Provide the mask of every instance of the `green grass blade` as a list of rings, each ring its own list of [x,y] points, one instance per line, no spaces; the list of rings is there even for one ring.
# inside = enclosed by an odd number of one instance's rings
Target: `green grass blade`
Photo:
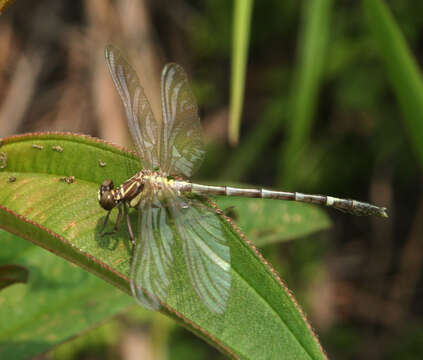
[[[223,168],[219,176],[219,180],[238,180],[243,178],[247,171],[256,166],[257,163],[260,163],[260,156],[271,138],[279,131],[281,124],[281,118],[286,118],[286,101],[279,101],[275,105],[267,107],[263,115],[252,130],[244,137],[237,147],[235,147],[231,153],[229,159],[225,163],[221,165]]]
[[[233,36],[231,89],[229,128],[229,142],[233,145],[237,144],[239,139],[240,119],[241,119],[245,84],[246,67],[248,56],[248,49],[252,7],[253,7],[253,0],[235,0],[235,5],[233,23]]]
[[[306,151],[308,145],[322,74],[325,63],[325,58],[327,50],[328,35],[332,6],[332,0],[311,0],[304,3],[302,29],[300,30],[301,38],[299,45],[299,63],[292,95],[292,118],[289,123],[287,128],[288,136],[286,141],[281,148],[281,159],[278,183],[289,187],[293,185],[295,180],[295,169],[300,162],[301,155]]]
[[[130,245],[126,228],[122,226],[114,236],[100,237],[99,232],[105,217],[105,211],[98,205],[97,198],[98,185],[106,178],[111,178],[117,185],[131,176],[135,167],[139,169],[141,165],[134,155],[123,150],[92,138],[68,134],[30,134],[3,139],[1,150],[7,158],[7,166],[0,171],[0,227],[47,249],[87,270],[129,294]],[[326,358],[302,311],[280,278],[239,230],[221,218],[224,225],[226,239],[231,248],[231,265],[232,287],[224,318],[207,316],[201,301],[192,302],[191,308],[181,307],[172,298],[162,311],[228,355],[239,359],[256,359],[262,357],[270,359],[290,358],[315,359]],[[37,351],[44,351],[50,343],[44,339],[46,332],[39,338],[19,322],[19,317],[15,317],[16,324],[10,323],[9,328],[0,334],[0,342],[8,344],[9,352],[12,347],[30,349],[32,354]],[[98,295],[88,291],[83,296],[72,286],[66,287],[69,275],[76,282],[73,276],[64,271],[55,274],[51,264],[44,269],[42,259],[34,265],[31,256],[23,258],[20,264],[30,269],[30,278],[37,274],[51,271],[54,276],[54,285],[71,300],[76,297],[88,302],[98,299]],[[17,301],[24,296],[33,299],[36,305],[26,304],[34,315],[44,302],[35,298],[40,296],[35,287],[21,285],[14,285],[1,292],[1,296],[18,288],[25,292],[1,300],[8,305],[0,310],[11,313],[25,311],[17,306]],[[50,317],[33,317],[58,333],[55,323]],[[184,267],[174,263],[174,271],[185,276],[184,283],[191,283]],[[194,291],[187,289],[178,298],[195,298]],[[73,184],[61,181],[62,176],[75,176]],[[101,300],[104,307],[110,306],[111,300],[102,295]],[[21,338],[15,343],[10,343],[10,328],[14,329],[13,338]],[[136,210],[132,210],[132,221],[136,221]],[[116,211],[112,216],[112,224],[116,218]],[[62,304],[61,309],[65,309],[67,304]],[[63,310],[69,316],[73,314]]]
[[[404,120],[408,129],[408,133],[413,147],[423,165],[423,120],[422,116],[423,112],[423,84],[420,70],[417,63],[407,45],[406,41],[390,11],[383,1],[379,0],[364,0],[363,5],[364,11],[367,17],[367,21],[370,28],[378,45],[378,49],[387,69],[387,75],[392,85],[402,111],[404,115]]]

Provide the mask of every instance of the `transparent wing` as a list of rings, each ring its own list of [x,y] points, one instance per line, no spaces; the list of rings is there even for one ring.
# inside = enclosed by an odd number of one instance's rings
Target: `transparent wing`
[[[173,259],[173,247],[175,239],[169,223],[168,208],[154,196],[153,192],[147,190],[142,202],[139,207],[139,220],[138,225],[140,238],[135,247],[132,259],[130,279],[131,279],[131,288],[134,298],[143,306],[152,310],[158,310],[160,306],[160,301],[164,302],[167,297],[172,275],[171,270]]]
[[[155,119],[149,103],[143,89],[140,84],[136,73],[117,48],[113,46],[107,46],[105,50],[105,57],[112,78],[116,88],[120,96],[125,109],[129,129],[139,155],[142,161],[143,166],[152,170],[159,166],[159,142],[160,126]]]
[[[202,135],[202,130],[198,114],[197,104],[188,82],[187,76],[182,67],[174,63],[168,63],[163,70],[161,82],[162,100],[162,111],[163,117],[160,158],[161,162],[161,169],[166,173],[171,174],[182,175],[189,178],[199,167],[204,157],[204,153]]]
[[[170,209],[174,218],[176,232],[181,240],[183,252],[191,282],[196,292],[206,306],[214,313],[223,314],[225,311],[231,285],[230,262],[230,249],[225,238],[224,233],[223,225],[216,213],[197,200],[178,198],[179,203],[178,206],[171,206]]]
[[[230,250],[225,240],[223,226],[217,214],[197,200],[193,200],[178,196],[170,189],[164,189],[165,200],[161,201],[155,196],[153,191],[147,190],[139,209],[139,224],[140,238],[136,245],[132,260],[130,277],[132,293],[138,302],[147,309],[158,310],[161,302],[166,302],[170,293],[177,297],[179,306],[188,306],[193,299],[187,299],[184,287],[188,285],[180,273],[174,274],[182,269],[174,269],[174,253],[180,254],[184,259],[191,283],[193,288],[203,303],[212,313],[223,314],[225,311],[231,285],[230,264]]]

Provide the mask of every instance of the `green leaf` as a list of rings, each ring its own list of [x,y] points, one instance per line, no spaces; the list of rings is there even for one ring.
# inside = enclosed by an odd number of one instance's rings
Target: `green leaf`
[[[0,255],[0,263],[11,262],[25,266],[29,273],[29,280],[27,284],[19,284],[10,287],[0,292],[0,354],[0,359],[24,359],[31,358],[80,333],[122,310],[129,305],[133,304],[131,297],[84,270],[76,267],[67,261],[48,252],[43,249],[13,235],[0,230],[2,251]]]
[[[99,232],[105,217],[105,212],[97,203],[98,185],[106,178],[110,178],[118,185],[141,167],[135,155],[101,141],[87,137],[68,134],[29,134],[4,139],[0,150],[4,153],[3,168],[0,174],[0,227],[12,232],[61,256],[93,273],[129,294],[130,246],[127,231],[123,225],[114,236],[100,237]],[[192,301],[190,308],[180,308],[174,298],[164,306],[162,311],[228,355],[244,359],[271,358],[324,359],[325,356],[302,311],[277,274],[239,230],[220,217],[224,225],[226,238],[231,249],[231,266],[232,286],[225,316],[208,316],[201,301]],[[41,340],[31,331],[21,342],[13,344],[36,351]],[[65,272],[54,274],[54,270],[40,263],[38,269],[43,273],[51,271],[56,279],[55,284],[67,284],[66,279],[76,275]],[[101,301],[104,306],[110,305],[109,300],[88,291],[86,301]],[[18,301],[12,297],[7,297],[9,311],[16,310]],[[29,310],[35,311],[40,306],[53,306],[37,299]],[[16,324],[14,338],[27,331],[24,325]],[[194,291],[189,289],[179,296],[189,299],[196,299]],[[79,290],[65,287],[60,290],[67,293],[70,299]],[[36,318],[45,325],[56,325],[49,317]],[[185,281],[190,282],[188,276],[176,261],[173,268],[186,276]],[[40,295],[29,286],[27,296],[35,298]],[[68,183],[60,180],[64,177],[74,176],[74,181]],[[11,291],[19,286],[13,286],[2,292],[2,296]],[[136,210],[132,210],[131,221],[136,221]],[[111,222],[116,221],[115,211],[111,217]]]
[[[10,264],[12,265],[0,265],[0,290],[17,283],[26,283],[28,279],[28,270],[24,267],[17,265]]]
[[[249,35],[250,31],[251,15],[253,4],[253,0],[236,0],[235,4],[233,22],[233,35],[232,58],[232,68],[230,107],[229,134],[229,140],[232,145],[237,144],[239,139],[239,131],[242,112],[245,82],[246,67],[248,56]]]
[[[422,119],[423,109],[423,83],[419,67],[408,46],[404,37],[394,19],[388,7],[380,0],[365,0],[363,3],[364,10],[367,17],[368,24],[378,45],[378,49],[387,69],[387,75],[392,85],[400,105],[408,131],[409,136],[415,151],[423,165],[423,123]]]
[[[330,19],[332,8],[332,0],[311,0],[303,3],[303,22],[301,32],[301,39],[299,53],[299,63],[292,93],[292,118],[288,126],[288,138],[281,148],[281,166],[278,183],[289,187],[292,186],[295,180],[295,169],[301,162],[301,155],[305,153],[309,144],[309,139],[321,80],[321,76],[324,68],[328,37]]]
[[[330,219],[324,210],[316,206],[311,206],[306,204],[284,201],[277,201],[269,199],[251,199],[222,197],[215,199],[220,209],[229,209],[229,217],[233,213],[235,221],[240,228],[255,245],[260,247],[272,243],[291,240],[308,235],[323,230],[328,229],[331,225]]]

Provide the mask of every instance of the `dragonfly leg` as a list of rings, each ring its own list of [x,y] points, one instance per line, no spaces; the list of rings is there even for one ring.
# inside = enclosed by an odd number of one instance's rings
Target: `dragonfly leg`
[[[103,236],[104,235],[103,231],[104,231],[108,222],[110,216],[111,210],[109,210],[106,216],[101,230],[100,231],[100,236]]]
[[[133,232],[131,225],[129,214],[128,205],[125,203],[123,204],[124,208],[124,212],[126,221],[129,234],[132,245],[135,246],[135,240]]]
[[[120,203],[118,206],[119,214],[118,212],[118,216],[114,227],[114,231],[112,232],[116,232],[118,229],[120,225],[122,218],[122,207]]]
[[[110,209],[108,213],[107,215],[102,229],[100,233],[101,236],[110,235],[115,233],[118,229],[120,225],[120,223],[122,219],[122,211],[121,204],[119,204],[118,207],[119,212],[118,215],[113,231],[105,232],[103,233],[104,230],[108,221],[111,211]]]

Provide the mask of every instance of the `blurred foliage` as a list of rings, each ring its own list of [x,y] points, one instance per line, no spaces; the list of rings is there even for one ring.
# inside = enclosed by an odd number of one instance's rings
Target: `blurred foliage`
[[[328,40],[328,33],[332,12],[332,0],[312,0],[303,3],[303,15],[301,23],[300,34],[298,49],[297,53],[298,59],[295,77],[293,85],[291,89],[291,117],[288,122],[287,131],[287,138],[285,143],[281,148],[279,179],[278,183],[287,186],[291,186],[295,184],[296,174],[291,170],[305,161],[304,153],[309,145],[310,132],[312,127],[317,100],[317,96],[320,85],[323,69],[326,59],[326,51]]]

